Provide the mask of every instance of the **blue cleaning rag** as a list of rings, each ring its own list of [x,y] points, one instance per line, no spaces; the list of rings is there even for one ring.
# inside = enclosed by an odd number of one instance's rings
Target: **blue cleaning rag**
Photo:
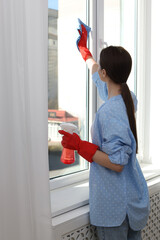
[[[87,40],[89,36],[89,32],[91,31],[91,28],[85,24],[78,18],[78,25],[77,32],[79,29],[82,34],[82,30],[81,25],[84,25],[85,29],[86,27],[87,33]],[[79,31],[78,34],[78,39],[77,37],[76,44],[79,51],[78,45],[79,41],[80,41],[81,37],[79,34]]]

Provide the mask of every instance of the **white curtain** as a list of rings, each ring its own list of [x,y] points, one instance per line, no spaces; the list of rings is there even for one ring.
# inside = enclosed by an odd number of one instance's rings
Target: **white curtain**
[[[48,4],[47,0],[0,0],[0,240],[51,240],[51,217],[49,187],[47,127],[48,116],[47,77],[47,56],[48,34]]]

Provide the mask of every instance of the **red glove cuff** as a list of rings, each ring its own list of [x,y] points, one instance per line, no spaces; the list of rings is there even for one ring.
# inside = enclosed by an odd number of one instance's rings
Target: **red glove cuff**
[[[79,49],[82,57],[85,61],[90,57],[92,57],[92,55],[90,51],[85,47],[79,46]]]
[[[92,143],[85,141],[80,141],[78,152],[79,156],[80,155],[84,158],[89,162],[91,163],[93,162],[92,158],[95,153],[99,147],[96,145]]]

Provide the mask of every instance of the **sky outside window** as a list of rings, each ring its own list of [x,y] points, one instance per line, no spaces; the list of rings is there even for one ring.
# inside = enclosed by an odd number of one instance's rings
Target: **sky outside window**
[[[58,0],[48,0],[48,8],[58,10]]]

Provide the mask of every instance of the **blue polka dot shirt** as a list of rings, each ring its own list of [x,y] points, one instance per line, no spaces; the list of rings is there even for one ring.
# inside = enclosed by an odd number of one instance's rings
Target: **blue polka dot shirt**
[[[136,144],[135,139],[130,128],[125,105],[122,96],[118,95],[108,99],[108,93],[106,83],[101,81],[98,72],[95,72],[92,77],[98,89],[98,91],[100,96],[104,102],[97,112],[92,128],[92,142],[99,146],[100,150],[106,153],[112,163],[119,164],[124,166],[123,170],[119,173],[101,166],[94,162],[91,164],[90,173],[90,218],[91,224],[96,226],[111,227],[120,226],[125,219],[126,215],[128,215],[130,226],[135,231],[141,230],[146,225],[149,213],[149,197],[147,185],[136,157]],[[131,92],[136,111],[137,105],[137,100],[135,95]]]

